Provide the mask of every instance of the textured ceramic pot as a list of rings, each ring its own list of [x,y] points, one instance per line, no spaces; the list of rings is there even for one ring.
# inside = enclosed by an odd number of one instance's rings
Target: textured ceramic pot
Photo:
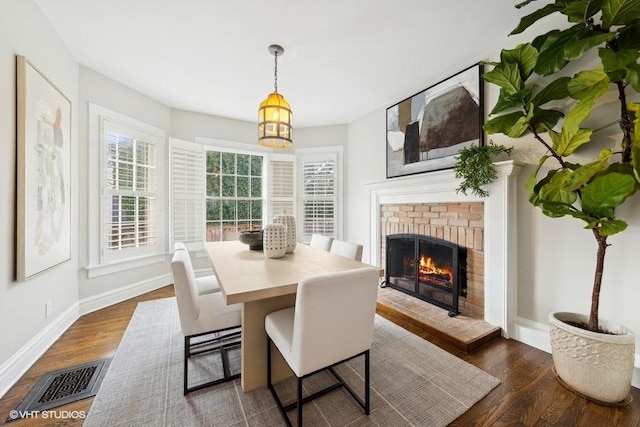
[[[573,326],[565,322],[587,323],[589,317],[585,315],[563,312],[549,314],[551,345],[554,364],[557,374],[568,386],[578,393],[601,402],[614,404],[625,401],[629,397],[634,365],[635,349],[635,338],[632,332],[623,326],[616,323],[600,319],[600,327],[613,334],[596,333]]]
[[[286,245],[285,226],[282,224],[268,224],[263,231],[263,250],[266,258],[279,258],[284,256],[286,252]]]
[[[296,228],[296,224],[294,215],[288,215],[282,214],[274,216],[274,223],[281,224],[285,226],[286,245],[286,252],[290,253],[294,251],[297,243]]]

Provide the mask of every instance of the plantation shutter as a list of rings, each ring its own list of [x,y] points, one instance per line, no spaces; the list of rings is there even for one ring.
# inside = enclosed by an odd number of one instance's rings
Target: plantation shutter
[[[302,233],[301,240],[306,242],[310,240],[312,234],[316,233],[332,237],[337,237],[337,174],[337,162],[335,158],[314,158],[304,156],[302,160],[301,174],[302,184]]]
[[[269,158],[268,177],[268,186],[269,190],[268,201],[268,216],[266,216],[267,223],[272,222],[274,216],[284,213],[290,215],[295,215],[295,185],[294,178],[295,164],[293,156],[285,155],[274,155]]]
[[[170,144],[170,162],[171,168],[170,177],[171,199],[171,250],[173,250],[173,242],[183,242],[189,250],[202,250],[202,243],[205,239],[205,153],[202,145],[171,139]]]

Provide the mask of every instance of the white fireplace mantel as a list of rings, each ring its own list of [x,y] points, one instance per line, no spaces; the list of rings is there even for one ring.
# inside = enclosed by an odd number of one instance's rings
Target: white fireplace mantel
[[[516,320],[517,298],[517,193],[516,177],[522,171],[522,165],[511,160],[494,163],[499,177],[487,187],[489,194],[487,198],[463,194],[457,191],[461,180],[456,177],[452,169],[368,183],[370,194],[371,224],[377,225],[371,227],[370,245],[372,249],[371,262],[377,266],[380,262],[380,227],[381,205],[391,204],[418,203],[484,202],[484,259],[485,283],[484,320],[491,324],[502,328],[502,335],[507,338],[513,335]]]

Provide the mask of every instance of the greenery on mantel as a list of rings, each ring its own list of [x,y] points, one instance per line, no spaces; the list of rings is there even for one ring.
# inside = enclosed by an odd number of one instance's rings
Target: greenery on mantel
[[[523,17],[511,35],[521,33],[538,21],[554,13],[560,13],[566,17],[570,25],[564,29],[554,29],[512,49],[502,51],[498,62],[486,63],[494,68],[483,75],[484,80],[500,87],[499,97],[483,129],[490,134],[501,133],[513,138],[519,138],[526,135],[539,143],[545,151],[527,183],[530,203],[552,218],[571,216],[581,221],[585,229],[590,230],[597,244],[597,250],[589,319],[587,329],[599,331],[598,309],[608,237],[625,230],[628,224],[616,216],[616,209],[640,188],[640,103],[628,101],[640,93],[640,0],[557,0]],[[617,143],[613,144],[610,136],[586,126],[585,121],[596,107],[606,103],[598,100],[611,91],[616,94],[618,106],[612,117],[605,117],[606,108],[598,109],[598,119],[603,123],[618,124]],[[587,161],[577,162],[572,154],[583,152],[583,158],[594,152]],[[515,6],[521,9],[537,0],[528,0]],[[569,76],[565,68],[568,64],[575,75]],[[477,155],[487,155],[480,151]]]
[[[503,154],[510,155],[512,151],[513,147],[507,148],[502,145],[498,145],[491,142],[486,145],[476,145],[464,148],[460,150],[454,170],[456,178],[463,178],[457,190],[467,196],[467,191],[480,197],[486,197],[490,194],[484,187],[497,179],[497,172],[493,162],[495,158]]]

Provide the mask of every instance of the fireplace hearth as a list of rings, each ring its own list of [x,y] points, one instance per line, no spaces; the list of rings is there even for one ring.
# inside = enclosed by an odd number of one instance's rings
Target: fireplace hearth
[[[386,236],[387,244],[385,278],[384,286],[389,286],[448,310],[451,317],[459,314],[458,305],[459,296],[465,295],[466,283],[466,250],[454,243],[437,238],[418,234],[395,234]]]

